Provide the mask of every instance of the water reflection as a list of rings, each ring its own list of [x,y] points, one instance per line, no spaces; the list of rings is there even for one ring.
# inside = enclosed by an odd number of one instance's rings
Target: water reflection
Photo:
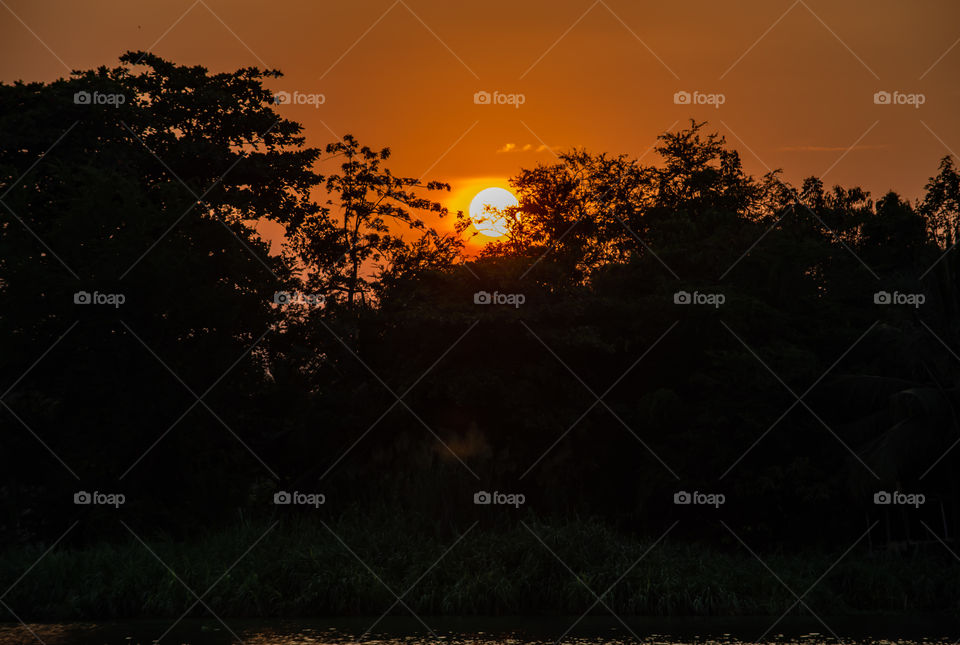
[[[470,629],[467,624],[477,625],[480,620],[428,619],[436,635],[426,634],[420,624],[395,621],[392,629],[384,625],[384,631],[364,638],[362,634],[371,621],[357,618],[326,621],[227,620],[225,625],[215,620],[187,619],[168,632],[172,621],[120,621],[100,623],[30,624],[0,624],[0,645],[23,645],[39,643],[50,645],[153,645],[165,634],[159,645],[224,645],[238,643],[256,645],[552,645],[570,623],[556,618],[540,620],[498,618],[483,621],[485,630]],[[636,637],[621,626],[602,620],[587,621],[580,633],[564,637],[564,645],[751,645],[771,622],[770,618],[737,618],[733,619],[636,619],[628,621]],[[782,632],[765,637],[762,643],[772,645],[952,645],[958,632],[956,620],[912,618],[874,618],[831,620],[831,627],[843,635],[842,641],[811,629],[806,618],[785,622]]]

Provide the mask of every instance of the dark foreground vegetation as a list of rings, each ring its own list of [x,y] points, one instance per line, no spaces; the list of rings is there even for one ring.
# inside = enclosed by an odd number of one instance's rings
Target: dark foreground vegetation
[[[215,588],[223,613],[359,613],[390,606],[387,591],[317,522],[320,515],[400,590],[426,570],[456,535],[480,523],[411,593],[411,606],[427,612],[580,612],[591,596],[518,521],[533,516],[565,561],[598,593],[669,528],[669,535],[610,593],[613,607],[627,613],[777,612],[793,601],[747,549],[796,582],[796,593],[830,570],[810,593],[824,611],[958,609],[955,535],[960,511],[960,300],[957,252],[960,182],[951,158],[944,158],[917,203],[809,179],[793,188],[776,174],[746,176],[737,153],[699,123],[660,138],[658,164],[577,150],[517,175],[509,237],[468,258],[462,247],[471,222],[460,215],[450,225],[435,193],[448,186],[390,174],[390,151],[367,149],[350,136],[321,150],[305,146],[301,125],[280,117],[264,82],[277,74],[250,69],[218,75],[133,52],[116,68],[81,72],[52,83],[0,85],[0,501],[1,587],[14,582],[49,545],[58,544],[6,597],[24,616],[65,617],[177,613],[191,597],[137,539],[153,544],[190,585],[205,589],[277,517],[284,521]],[[525,495],[523,508],[472,503],[480,490]],[[280,491],[326,495],[323,507],[273,504]],[[253,228],[259,220],[284,227],[286,244],[274,252]],[[680,490],[725,496],[719,507],[674,504]],[[79,491],[124,495],[120,507],[74,503]],[[920,503],[876,504],[881,493],[898,493]],[[122,101],[81,100],[78,95],[123,97]],[[485,291],[511,304],[485,304]]]
[[[441,536],[385,511],[373,519],[347,516],[327,526],[309,520],[267,531],[270,525],[235,527],[187,542],[153,541],[150,546],[176,576],[138,543],[100,544],[80,551],[64,550],[50,554],[4,600],[36,620],[79,620],[139,617],[179,618],[197,600],[183,584],[203,595],[203,600],[218,616],[273,617],[381,615],[393,606],[393,614],[410,615],[385,585],[397,593],[416,615],[581,615],[592,607],[595,615],[610,615],[585,585],[598,595],[611,588],[602,600],[618,615],[780,616],[789,610],[797,615],[796,597],[750,553],[674,542],[657,545],[636,565],[636,561],[653,542],[613,531],[607,525],[589,520],[548,525],[526,517],[525,524],[502,530],[472,529],[439,564],[436,559],[457,539],[455,533]],[[803,600],[822,616],[942,612],[957,605],[960,593],[956,580],[960,569],[947,553],[933,553],[908,559],[858,553],[840,563],[823,582],[817,584]],[[798,595],[814,584],[840,554],[805,552],[770,556],[764,560]],[[0,556],[0,575],[13,580],[40,555],[40,548],[20,549]],[[542,539],[578,576],[580,581],[537,540]],[[230,568],[254,542],[258,546]],[[191,614],[208,615],[198,603]]]

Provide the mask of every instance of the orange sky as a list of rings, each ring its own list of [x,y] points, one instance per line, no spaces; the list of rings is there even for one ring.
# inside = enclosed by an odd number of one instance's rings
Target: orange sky
[[[328,1],[176,0],[149,3],[109,0],[3,0],[0,4],[0,80],[51,80],[73,69],[112,65],[125,49],[147,49],[182,64],[202,64],[217,72],[255,64],[284,70],[274,89],[325,96],[323,105],[282,105],[281,114],[305,123],[310,144],[321,146],[348,132],[372,147],[390,146],[394,152],[391,167],[396,173],[452,182],[449,207],[465,209],[477,189],[502,183],[520,167],[553,160],[552,150],[574,146],[639,156],[648,151],[657,134],[692,117],[708,121],[741,151],[748,171],[759,175],[769,167],[783,167],[788,181],[825,173],[826,183],[859,184],[876,194],[892,187],[908,197],[917,197],[942,156],[960,148],[960,3],[955,0],[736,0],[732,2],[625,0],[382,0]],[[875,104],[874,93],[923,94],[923,106]],[[676,92],[723,95],[720,107],[674,103]],[[477,91],[523,94],[522,104],[475,104]]]

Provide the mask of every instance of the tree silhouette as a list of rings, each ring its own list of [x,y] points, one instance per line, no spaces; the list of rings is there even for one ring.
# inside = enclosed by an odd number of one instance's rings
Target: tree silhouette
[[[826,186],[813,176],[794,189],[774,171],[757,178],[745,173],[737,152],[699,121],[659,139],[656,162],[575,149],[554,162],[520,170],[511,182],[520,204],[506,212],[510,233],[471,258],[463,250],[471,219],[459,214],[454,236],[436,231],[433,220],[449,213],[426,195],[450,186],[392,174],[389,149],[371,149],[349,135],[321,150],[307,146],[300,124],[278,117],[266,82],[279,74],[251,68],[220,74],[131,51],[116,68],[84,71],[51,83],[0,85],[0,172],[6,208],[0,212],[0,377],[10,390],[0,414],[2,539],[26,542],[55,533],[37,509],[73,510],[65,493],[76,481],[32,435],[39,437],[90,487],[123,484],[133,500],[131,512],[174,534],[191,533],[200,522],[273,513],[272,491],[336,486],[345,505],[381,503],[386,490],[441,526],[467,516],[477,477],[493,485],[523,487],[541,514],[574,518],[590,515],[643,532],[676,515],[672,492],[722,484],[738,501],[730,517],[768,545],[847,544],[874,509],[866,492],[878,482],[908,485],[940,496],[949,523],[957,521],[957,385],[960,381],[960,299],[957,292],[958,171],[947,157],[916,207],[892,192],[875,200],[860,187]],[[926,295],[924,307],[882,306],[874,300],[878,291]],[[120,308],[74,304],[75,292],[124,294]],[[274,294],[288,289],[322,294],[326,302],[308,307],[287,305]],[[682,291],[724,295],[723,308],[685,305],[675,298]],[[276,254],[255,230],[261,220],[283,227],[283,250]],[[523,305],[482,304],[476,293],[523,294]],[[693,540],[723,529],[715,525],[679,529]],[[316,169],[335,158],[336,171],[324,177]]]
[[[326,153],[332,157],[342,159],[339,172],[326,177],[326,190],[331,197],[327,201],[330,219],[296,238],[298,247],[313,268],[311,282],[333,296],[333,300],[352,308],[356,301],[367,304],[377,278],[395,259],[411,257],[426,250],[431,240],[444,247],[450,244],[426,226],[417,211],[432,212],[443,218],[448,212],[440,203],[418,196],[412,189],[420,187],[430,191],[450,189],[449,185],[438,182],[421,183],[419,179],[395,176],[380,164],[391,157],[389,147],[376,151],[360,144],[352,135],[347,135],[340,141],[326,146]],[[414,242],[408,242],[404,237],[405,233],[420,235]]]
[[[928,219],[930,232],[934,239],[944,248],[950,248],[959,241],[958,228],[960,224],[960,176],[951,157],[947,156],[941,160],[938,173],[926,186],[926,194],[920,205],[920,210]]]

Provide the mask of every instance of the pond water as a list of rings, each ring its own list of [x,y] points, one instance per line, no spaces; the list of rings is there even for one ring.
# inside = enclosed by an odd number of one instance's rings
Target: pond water
[[[372,633],[366,633],[377,617],[299,620],[225,619],[226,625],[215,619],[188,619],[171,628],[173,620],[142,620],[72,623],[0,623],[0,645],[42,644],[47,645],[151,645],[159,641],[162,645],[224,645],[238,643],[249,645],[350,645],[360,643],[378,645],[550,645],[563,636],[563,645],[616,645],[638,643],[653,645],[746,645],[759,642],[780,645],[816,645],[822,643],[852,645],[916,645],[933,644],[954,645],[960,635],[960,618],[912,616],[908,617],[823,618],[829,629],[814,618],[786,618],[767,633],[775,618],[627,618],[624,623],[611,619],[588,617],[567,633],[578,617],[533,619],[529,618],[423,618],[431,633],[418,620],[393,617],[379,621]]]

